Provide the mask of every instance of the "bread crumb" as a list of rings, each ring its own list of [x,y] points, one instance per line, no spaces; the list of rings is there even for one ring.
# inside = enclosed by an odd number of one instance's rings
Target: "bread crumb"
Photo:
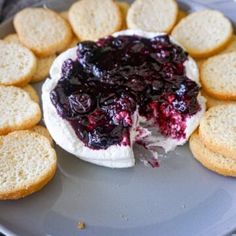
[[[85,222],[81,221],[77,223],[77,228],[81,230],[85,229],[86,225],[85,226]]]
[[[128,217],[126,215],[122,214],[121,213],[121,218],[126,221],[128,221]]]

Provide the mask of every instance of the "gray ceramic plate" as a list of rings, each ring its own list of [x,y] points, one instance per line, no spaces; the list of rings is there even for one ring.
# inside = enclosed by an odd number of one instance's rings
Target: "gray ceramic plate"
[[[236,228],[236,183],[235,179],[223,177],[213,173],[204,168],[194,160],[187,145],[177,149],[175,153],[170,153],[166,159],[161,163],[161,167],[156,169],[148,168],[138,162],[135,168],[119,170],[100,167],[81,161],[56,146],[59,160],[57,173],[54,179],[43,190],[23,200],[0,202],[0,231],[4,232],[9,235],[36,236],[49,235],[55,236],[92,235],[100,236],[141,235],[154,236],[158,235],[171,236],[179,235],[183,236],[196,235],[213,236],[231,234]],[[232,1],[217,1],[217,4],[211,4],[210,7],[219,9],[236,22],[236,4]],[[46,6],[58,10],[66,10],[73,1],[54,0],[49,2]],[[185,2],[181,1],[181,7],[190,11],[207,7],[206,1],[201,1],[206,5],[199,5],[195,2],[186,0]],[[11,20],[0,26],[0,38],[13,30]],[[77,222],[83,220],[86,224],[86,229],[80,231],[76,226]],[[41,85],[36,85],[39,92]]]

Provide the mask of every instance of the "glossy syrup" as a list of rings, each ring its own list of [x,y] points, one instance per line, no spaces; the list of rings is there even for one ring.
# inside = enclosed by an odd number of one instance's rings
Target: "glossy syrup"
[[[187,53],[180,47],[170,41],[169,36],[165,35],[159,36],[149,39],[133,35],[135,36],[123,36],[103,38],[96,42],[86,41],[82,42],[77,45],[77,58],[74,62],[70,59],[65,61],[62,67],[62,76],[55,87],[51,92],[50,96],[53,104],[56,108],[59,115],[70,123],[79,139],[83,141],[85,145],[93,149],[105,149],[114,144],[126,145],[130,145],[130,129],[132,126],[134,111],[138,110],[139,115],[144,116],[147,120],[151,120],[158,128],[163,135],[178,139],[185,138],[186,118],[196,114],[200,108],[197,98],[199,87],[195,82],[187,78],[184,63],[188,57]]]

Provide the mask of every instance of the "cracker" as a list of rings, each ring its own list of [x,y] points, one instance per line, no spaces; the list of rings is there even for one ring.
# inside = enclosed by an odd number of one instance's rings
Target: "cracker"
[[[27,129],[32,127],[40,121],[41,117],[41,113],[39,105],[30,98],[29,94],[22,89],[17,87],[11,86],[0,86],[0,136],[16,130]]]
[[[50,68],[52,64],[56,57],[55,53],[54,55],[43,58],[38,58],[37,69],[35,73],[32,77],[31,82],[38,82],[45,79],[48,76]]]
[[[221,175],[228,176],[236,177],[236,160],[231,159],[212,151],[206,147],[199,136],[197,132],[195,132],[191,137],[189,142],[190,148],[196,160],[197,160],[204,166],[210,170],[217,173]]]
[[[172,0],[136,0],[130,7],[128,12],[127,21],[128,28],[135,29],[140,29],[144,31],[155,32],[170,32],[175,24],[177,19],[178,13],[178,7],[176,1]]]
[[[206,104],[208,109],[209,108],[220,105],[235,104],[236,106],[236,101],[226,100],[222,100],[215,98],[211,96],[206,92],[203,89],[202,94],[206,99]]]
[[[202,86],[207,93],[213,97],[218,99],[231,100],[236,100],[236,52],[231,52],[233,53],[228,53],[219,55],[212,57],[205,61],[201,64],[200,74]]]
[[[45,127],[41,125],[37,125],[35,126],[29,130],[35,132],[41,135],[42,135],[48,139],[51,145],[53,144],[53,140],[49,132],[46,127]]]
[[[172,32],[172,36],[182,45],[183,45],[188,52],[195,58],[203,58],[208,57],[215,54],[223,49],[230,42],[233,32],[233,28],[231,22],[220,12],[213,10],[204,10],[202,11],[194,12],[183,19],[176,25]]]
[[[56,166],[57,160],[55,150],[51,146],[48,140],[43,136],[31,131],[17,131],[4,136],[0,136],[0,199],[3,200],[17,199],[25,197],[43,188],[53,177],[56,171]]]
[[[125,2],[116,1],[116,2],[120,9],[122,16],[122,23],[123,21],[122,25],[122,29],[127,29],[127,25],[126,20],[128,11],[130,6],[129,3]]]
[[[120,10],[118,6],[114,1],[110,0],[102,0],[104,1],[96,0],[80,0],[72,5],[69,11],[69,20],[72,26],[74,32],[80,40],[96,40],[100,38],[111,34],[115,32],[120,30],[122,26],[122,16]]]
[[[9,43],[2,41],[0,43],[0,85],[10,85],[23,86],[29,82],[33,74],[35,73],[37,65],[37,61],[36,58],[32,52],[28,49],[18,43]]]
[[[28,93],[31,99],[37,103],[39,103],[40,99],[39,101],[39,97],[36,90],[29,84],[21,88],[24,90]]]
[[[42,57],[50,56],[67,48],[72,38],[72,32],[70,26],[67,21],[63,19],[60,15],[56,13],[51,10],[43,8],[26,8],[15,15],[14,20],[14,25],[21,42],[27,47],[33,51],[37,56]]]
[[[12,43],[21,43],[19,38],[17,34],[15,33],[7,35],[4,39],[4,41]]]
[[[230,158],[236,160],[236,104],[228,104],[226,105],[221,105],[210,108],[202,119],[200,123],[199,132],[201,138],[206,147],[212,151],[220,154],[226,156],[224,157]]]

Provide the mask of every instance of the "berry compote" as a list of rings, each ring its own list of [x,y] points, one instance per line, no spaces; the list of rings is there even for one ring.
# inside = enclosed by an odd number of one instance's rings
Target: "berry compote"
[[[82,42],[77,45],[77,60],[68,59],[63,63],[62,70],[62,75],[55,88],[51,91],[50,96],[52,103],[56,108],[59,115],[70,123],[79,139],[83,141],[86,146],[93,149],[105,149],[114,144],[125,145],[131,145],[130,136],[130,131],[133,124],[133,117],[134,113],[144,117],[153,123],[158,128],[162,135],[177,139],[185,138],[186,119],[197,113],[201,109],[197,99],[199,91],[199,86],[193,81],[187,78],[184,63],[188,58],[188,54],[180,47],[176,44],[172,43],[168,35],[160,35],[150,39],[134,35],[135,36],[122,36],[114,37],[110,36],[99,40],[97,42],[87,41]]]

